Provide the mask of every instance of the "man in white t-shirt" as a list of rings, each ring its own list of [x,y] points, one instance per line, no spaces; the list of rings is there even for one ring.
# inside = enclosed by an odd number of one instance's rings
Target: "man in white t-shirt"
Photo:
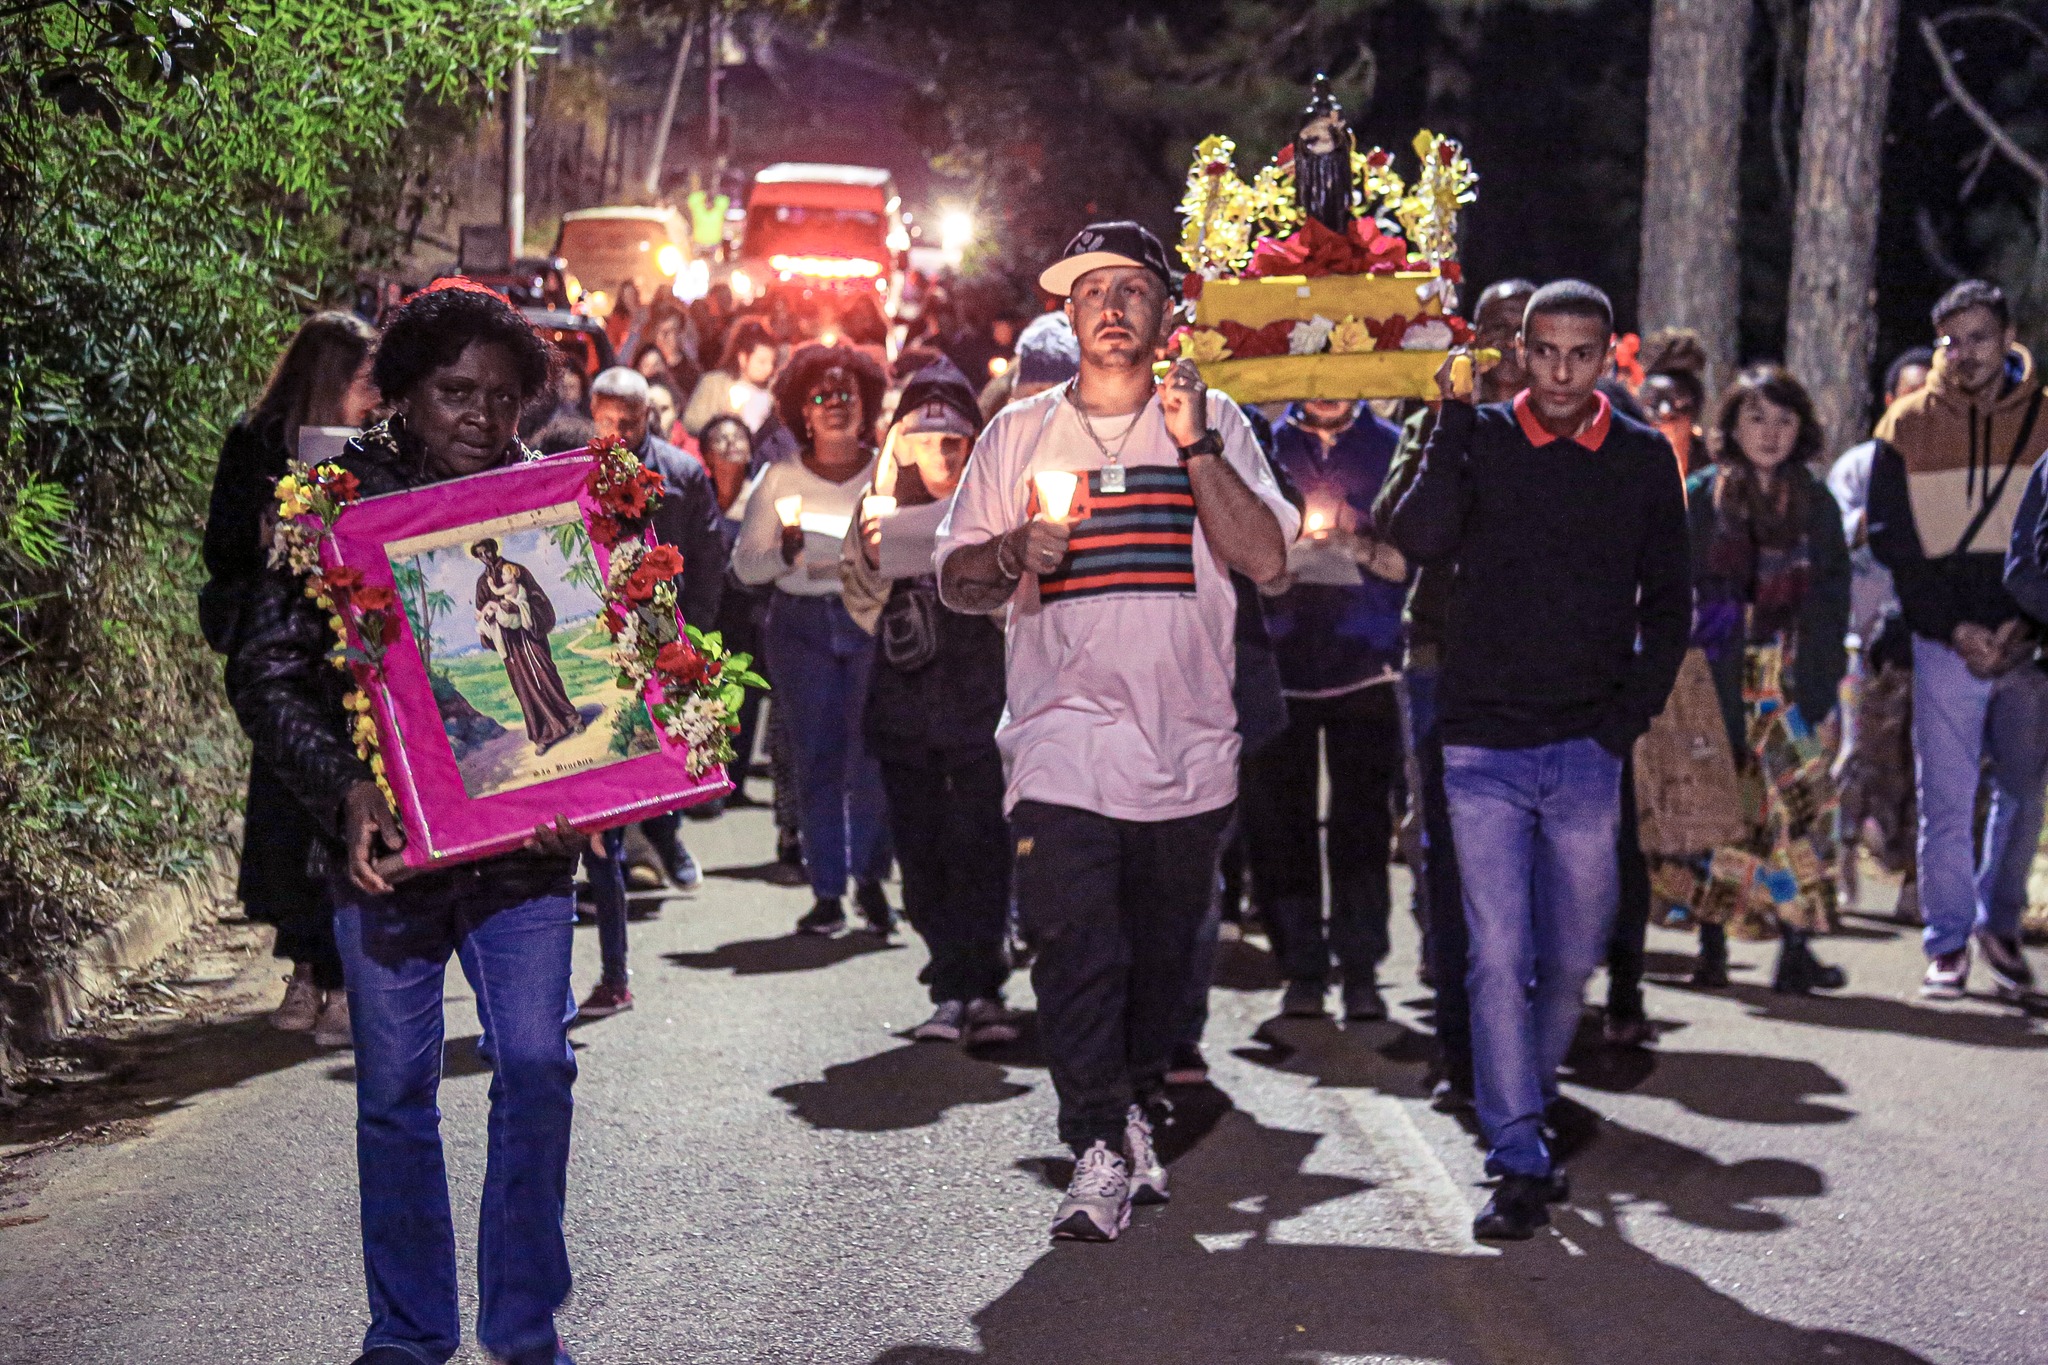
[[[934,556],[947,606],[987,614],[1007,608],[1007,710],[996,738],[1004,758],[1019,915],[1038,952],[1033,972],[1041,1035],[1059,1104],[1060,1135],[1079,1158],[1053,1236],[1107,1242],[1127,1223],[1131,1204],[1164,1202],[1167,1176],[1154,1154],[1145,1106],[1159,1091],[1178,1029],[1199,928],[1212,894],[1219,843],[1237,794],[1232,568],[1261,583],[1278,578],[1299,522],[1270,475],[1243,414],[1183,360],[1155,387],[1152,362],[1171,321],[1172,283],[1163,246],[1148,230],[1129,222],[1090,225],[1039,278],[1042,288],[1065,297],[1081,354],[1077,378],[1003,410],[978,439]]]

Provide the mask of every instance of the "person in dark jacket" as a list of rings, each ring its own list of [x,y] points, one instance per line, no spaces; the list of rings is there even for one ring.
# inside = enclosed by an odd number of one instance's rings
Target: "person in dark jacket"
[[[1443,405],[1419,475],[1394,510],[1390,528],[1395,544],[1414,560],[1454,566],[1444,640],[1441,709],[1446,793],[1456,840],[1470,943],[1470,992],[1478,1112],[1501,1184],[1474,1223],[1476,1237],[1520,1241],[1548,1222],[1547,1205],[1562,1189],[1544,1129],[1546,1109],[1558,1095],[1557,1073],[1578,1026],[1584,985],[1604,953],[1618,901],[1618,845],[1623,759],[1666,701],[1686,648],[1691,602],[1683,487],[1669,444],[1653,429],[1617,413],[1596,386],[1613,353],[1612,308],[1604,293],[1580,281],[1560,281],[1540,288],[1527,304],[1519,345],[1530,386],[1511,403],[1475,408],[1454,393],[1451,358],[1438,374]]]
[[[361,428],[380,401],[369,374],[375,330],[351,313],[326,312],[308,319],[284,351],[261,398],[227,433],[213,485],[202,553],[209,577],[200,594],[201,625],[210,646],[224,654],[232,652],[251,587],[266,567],[273,487],[298,451],[303,427]],[[251,761],[237,895],[250,919],[276,926],[274,955],[293,964],[284,999],[270,1020],[286,1031],[311,1031],[321,1046],[346,1046],[351,1038],[342,964],[334,942],[331,907],[324,887],[308,868],[319,829],[265,763]]]
[[[1265,616],[1280,669],[1288,715],[1286,732],[1246,764],[1243,804],[1253,885],[1287,984],[1283,1013],[1322,1018],[1333,956],[1341,974],[1345,1018],[1368,1021],[1386,1017],[1376,973],[1389,948],[1391,797],[1402,763],[1400,711],[1395,687],[1407,573],[1405,558],[1373,532],[1369,515],[1399,439],[1395,429],[1360,402],[1312,401],[1295,405],[1275,434],[1275,461],[1305,498],[1304,541],[1279,592],[1265,601]],[[1327,856],[1318,809],[1325,747],[1330,788]],[[1324,927],[1323,863],[1328,858],[1328,930]]]
[[[589,841],[560,821],[537,830],[525,849],[393,883],[378,872],[376,859],[403,846],[403,832],[350,738],[346,674],[331,667],[329,621],[294,574],[281,568],[263,571],[252,586],[228,672],[229,698],[256,751],[321,828],[355,1032],[361,1228],[372,1315],[359,1365],[448,1360],[461,1344],[456,1258],[436,1100],[442,1062],[444,975],[449,956],[460,956],[494,1049],[489,1144],[480,1230],[478,1339],[493,1356],[512,1365],[568,1365],[553,1319],[571,1283],[563,1226],[575,1063],[567,1041],[574,857]],[[478,473],[533,456],[514,436],[520,411],[549,382],[551,351],[510,304],[477,286],[454,282],[416,295],[390,319],[374,363],[374,380],[395,413],[351,443],[339,461],[369,497]]]
[[[2029,872],[2042,827],[2044,770],[2048,768],[2048,676],[2036,664],[2040,633],[2004,584],[2006,563],[2032,467],[2048,449],[2048,418],[2032,356],[2017,343],[2007,300],[1994,285],[1967,280],[1946,293],[1933,310],[1938,352],[1926,387],[1896,402],[1878,423],[1866,514],[1871,552],[1891,572],[1913,649],[1913,737],[1920,822],[1918,867],[1927,969],[1920,992],[1929,998],[1960,999],[1967,986],[1974,940],[2001,994],[2019,997],[2032,989],[2035,978],[2017,943]],[[1976,800],[1982,762],[1990,758],[1993,798],[1980,859],[1973,858]]]
[[[1821,755],[1813,733],[1836,708],[1845,668],[1852,569],[1836,503],[1810,468],[1825,440],[1804,387],[1783,367],[1766,365],[1746,370],[1720,400],[1715,461],[1688,483],[1688,519],[1695,591],[1693,642],[1707,660],[1738,769],[1763,769],[1763,805],[1740,844],[1700,867],[1690,907],[1700,922],[1701,959],[1694,983],[1710,986],[1727,983],[1726,925],[1746,919],[1760,920],[1759,935],[1775,931],[1782,941],[1773,988],[1796,995],[1845,985],[1842,969],[1820,963],[1809,948],[1810,935],[1828,929],[1834,909],[1833,783],[1826,766],[1787,762],[1788,755]],[[1721,868],[1757,869],[1740,887],[1715,878]]]
[[[1432,1098],[1447,1108],[1469,1108],[1473,1098],[1469,1010],[1465,982],[1468,959],[1466,926],[1448,809],[1443,790],[1443,749],[1437,709],[1444,621],[1452,566],[1415,564],[1403,616],[1403,677],[1409,692],[1409,742],[1419,778],[1413,797],[1420,804],[1424,855],[1421,888],[1426,906],[1426,963],[1435,997],[1434,1024],[1441,1056]],[[1474,347],[1498,351],[1500,359],[1477,377],[1478,396],[1483,403],[1509,402],[1525,387],[1525,376],[1515,342],[1534,283],[1517,278],[1494,282],[1481,293],[1473,310]],[[1426,406],[1403,425],[1401,444],[1372,507],[1375,526],[1386,535],[1395,507],[1420,471],[1423,452],[1436,423],[1436,408]]]
[[[665,492],[651,519],[657,540],[681,550],[685,566],[678,590],[678,606],[686,622],[708,630],[716,621],[729,556],[716,491],[702,462],[654,434],[649,427],[649,384],[638,371],[616,366],[601,373],[592,385],[592,419],[599,439],[621,441],[648,468],[662,474]],[[675,886],[691,888],[701,882],[701,871],[681,839],[679,812],[643,821],[641,827]]]
[[[927,552],[912,571],[892,577],[881,556],[883,512],[864,498],[858,535],[848,537],[842,559],[846,602],[855,619],[877,636],[863,714],[863,738],[880,763],[893,840],[902,875],[904,912],[930,950],[929,989],[935,1012],[912,1033],[923,1041],[964,1041],[968,1046],[1013,1041],[1018,1032],[1002,1002],[1010,868],[1009,837],[1003,813],[1004,769],[994,736],[1006,702],[1003,631],[991,617],[955,612],[940,603]],[[940,360],[917,374],[904,389],[875,487],[882,495],[894,498],[905,529],[935,535],[982,425],[976,395],[952,363]]]

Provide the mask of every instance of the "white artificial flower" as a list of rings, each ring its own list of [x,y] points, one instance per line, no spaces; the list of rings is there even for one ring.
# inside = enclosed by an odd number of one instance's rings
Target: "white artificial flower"
[[[1403,332],[1400,349],[1410,351],[1444,351],[1450,349],[1455,339],[1449,325],[1437,318],[1429,318],[1412,324]]]
[[[1319,314],[1308,320],[1296,323],[1289,333],[1289,354],[1294,355],[1311,355],[1320,353],[1326,349],[1331,334],[1335,327],[1334,321]]]

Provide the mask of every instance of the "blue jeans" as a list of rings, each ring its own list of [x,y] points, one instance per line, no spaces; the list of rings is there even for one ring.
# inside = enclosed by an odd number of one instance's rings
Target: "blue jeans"
[[[861,724],[875,642],[851,617],[839,597],[800,597],[777,590],[768,609],[767,646],[775,680],[774,706],[785,707],[795,751],[804,855],[814,894],[824,899],[844,896],[849,873],[860,881],[881,880],[892,858],[887,838],[886,805],[879,766],[863,744]]]
[[[1420,777],[1428,925],[1426,946],[1435,996],[1435,1028],[1442,1051],[1445,1077],[1467,1092],[1472,1086],[1470,1015],[1465,979],[1468,969],[1468,937],[1454,844],[1444,786],[1444,760],[1436,703],[1441,672],[1431,665],[1407,669],[1412,737]]]
[[[627,941],[628,908],[623,867],[624,828],[617,828],[603,832],[604,854],[599,855],[586,850],[583,855],[584,869],[590,881],[599,937],[602,981],[606,984],[623,988],[629,980]]]
[[[573,902],[567,882],[546,894],[506,892],[466,869],[431,887],[405,887],[392,897],[369,896],[344,883],[336,887],[335,930],[347,974],[357,1073],[357,1142],[364,1260],[371,1314],[363,1348],[396,1347],[431,1365],[449,1360],[461,1344],[456,1259],[437,1102],[444,1046],[443,989],[448,957],[457,955],[487,1024],[495,1057],[488,1125],[488,1154],[479,1225],[479,1340],[494,1356],[520,1364],[558,1360],[554,1314],[572,1285],[562,1225],[576,1068],[567,1040]]]
[[[1556,1076],[1577,1029],[1585,983],[1604,956],[1617,905],[1621,759],[1589,737],[1516,751],[1445,745],[1444,781],[1456,848],[1470,943],[1468,975],[1476,1105],[1489,1148],[1488,1168],[1496,1173],[1541,1176],[1552,1168],[1542,1129],[1545,1108],[1557,1095]]]
[[[2042,830],[2044,781],[2048,781],[2048,675],[2028,662],[1991,681],[1975,677],[1951,647],[1914,635],[1912,735],[1920,816],[1918,862],[1925,951],[1930,957],[1965,947],[1974,928],[2007,938],[2016,936],[2025,907],[2029,868]],[[1973,860],[1973,819],[1982,758],[1991,759],[1992,803],[1981,860]]]

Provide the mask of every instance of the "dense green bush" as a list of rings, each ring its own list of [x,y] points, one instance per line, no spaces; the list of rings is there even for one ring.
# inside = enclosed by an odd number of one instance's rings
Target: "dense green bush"
[[[239,741],[194,621],[198,533],[220,434],[250,397],[302,312],[344,292],[356,268],[393,249],[429,158],[482,114],[511,56],[539,30],[562,26],[584,0],[364,0],[272,0],[233,16],[160,0],[49,0],[0,13],[0,392],[0,976],[101,922],[137,880],[173,870],[225,833],[241,778]]]

